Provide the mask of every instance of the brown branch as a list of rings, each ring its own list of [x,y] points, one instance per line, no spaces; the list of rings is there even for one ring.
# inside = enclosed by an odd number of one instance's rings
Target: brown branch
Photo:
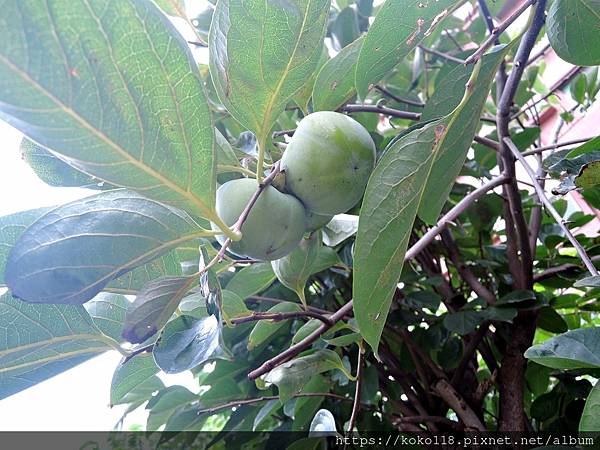
[[[580,258],[592,276],[596,276],[599,274],[593,263],[585,250],[573,235],[563,219],[548,198],[545,193],[538,180],[534,171],[522,155],[510,138],[506,137],[504,141],[515,157],[517,158],[524,168],[533,182],[536,193],[541,201],[563,231],[568,239],[576,250]]]
[[[497,152],[499,149],[500,145],[498,142],[486,137],[476,135],[474,138],[474,141],[483,145]]]
[[[248,297],[244,300],[256,303],[261,302],[276,304],[284,303],[293,304],[297,305],[299,303],[279,299],[275,298],[255,295]],[[307,310],[323,315],[327,315],[332,314],[332,312],[312,306],[308,306]]]
[[[425,107],[425,103],[418,101],[398,96],[382,86],[378,85],[375,85],[374,88],[386,96],[390,98],[399,103],[403,103],[407,105],[418,107]]]
[[[434,384],[433,388],[440,396],[456,413],[465,425],[466,428],[479,431],[486,431],[485,427],[477,415],[448,381],[444,379],[440,379]]]
[[[469,362],[474,356],[476,351],[487,332],[489,327],[489,323],[483,322],[471,338],[465,347],[463,356],[454,372],[450,383],[454,386],[458,384],[467,368]]]
[[[214,414],[214,413],[222,410],[240,406],[256,404],[261,402],[280,399],[278,395],[274,395],[272,396],[263,396],[255,398],[235,400],[209,408],[201,409],[197,411],[197,415],[206,414]],[[291,396],[295,398],[302,397],[328,397],[343,401],[352,401],[351,398],[331,393],[322,392],[324,393],[298,393]]]
[[[387,115],[398,118],[406,119],[414,121],[420,120],[421,114],[412,112],[403,111],[383,106],[375,105],[347,104],[339,109],[343,112],[349,113],[358,112],[364,112],[377,113]]]
[[[482,16],[490,33],[493,34],[496,27],[493,21],[492,15],[487,4],[486,0],[478,0],[478,4],[481,16]],[[501,44],[497,35],[493,43],[496,45]]]
[[[473,54],[464,61],[466,65],[472,64],[478,61],[488,48],[494,44],[499,35],[503,32],[525,12],[531,5],[535,4],[537,0],[527,0],[507,18],[492,30],[489,36]]]

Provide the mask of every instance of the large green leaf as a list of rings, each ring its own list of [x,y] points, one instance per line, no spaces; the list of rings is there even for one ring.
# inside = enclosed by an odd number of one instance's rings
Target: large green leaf
[[[474,84],[469,91],[469,97],[468,101],[461,110],[455,125],[448,130],[441,148],[437,155],[423,194],[423,198],[428,200],[420,203],[418,214],[421,219],[427,223],[432,224],[436,223],[439,215],[457,177],[462,169],[474,136],[480,125],[479,119],[491,86],[498,68],[510,46],[497,48],[483,56],[479,70],[474,79],[469,80],[464,72],[458,69],[452,71],[448,74],[455,79],[461,79],[462,83],[452,86],[452,79],[441,85],[438,89],[442,89],[446,96],[450,98],[448,104],[439,105],[441,110],[449,114],[460,103],[462,96],[456,94],[456,89],[464,92],[465,80]]]
[[[4,398],[25,389],[68,369],[94,356],[111,348],[108,338],[102,334],[84,308],[79,305],[33,305],[17,300],[7,293],[0,297],[0,398]]]
[[[128,308],[123,333],[123,337],[132,343],[142,343],[155,334],[164,326],[174,313],[181,300],[188,292],[196,277],[163,277],[151,281],[139,292],[135,300]]]
[[[5,216],[0,217],[0,284],[4,283],[4,273],[5,267],[8,257],[10,251],[21,235],[27,228],[47,212],[51,208],[40,208],[38,209],[28,210]]]
[[[316,67],[321,55],[326,21],[330,6],[330,0],[299,0],[271,1],[247,0],[243,2],[227,0],[220,0],[214,12],[209,39],[210,63],[211,76],[220,99],[234,118],[258,137],[260,146],[264,147],[270,129],[293,95],[304,86]]]
[[[356,66],[355,81],[358,94],[361,99],[365,98],[371,85],[378,82],[390,73],[391,69],[414,49],[454,7],[463,2],[463,0],[403,0],[404,1],[386,1],[379,11],[364,40]]]
[[[526,351],[525,356],[539,364],[549,367],[557,369],[590,368],[600,368],[600,328],[579,328],[552,338],[540,344],[532,346]]]
[[[596,382],[596,384],[588,396],[582,414],[579,425],[579,433],[592,432],[600,432],[600,382]]]
[[[330,110],[336,110],[354,96],[356,92],[354,80],[354,75],[356,64],[364,38],[359,38],[351,44],[342,49],[336,56],[327,62],[319,72],[313,88],[313,111]]]
[[[295,394],[301,392],[303,387],[316,375],[330,370],[337,369],[343,371],[349,378],[353,378],[347,371],[342,362],[338,354],[331,350],[323,349],[306,356],[298,357],[279,366],[269,372],[263,377],[264,381],[278,386],[280,402],[284,403]]]
[[[282,284],[295,292],[298,296],[302,304],[306,306],[305,285],[309,278],[314,272],[314,268],[318,254],[322,246],[320,233],[312,233],[309,237],[302,239],[297,248],[284,257],[271,262],[274,271],[277,277]]]
[[[50,211],[25,231],[10,252],[5,272],[6,282],[14,295],[27,301],[39,303],[83,303],[91,299],[116,277],[157,257],[181,243],[197,237],[203,233],[189,216],[183,212],[127,191],[111,191],[75,201]]]
[[[584,66],[600,65],[600,48],[597,44],[598,35],[600,28],[600,0],[554,0],[548,12],[547,25],[547,32],[550,43],[557,54],[563,59],[573,64]]]
[[[135,356],[123,364],[120,364],[115,371],[111,382],[110,395],[110,405],[121,404],[128,394],[132,392],[141,385],[153,377],[159,370],[151,354],[146,353]]]
[[[266,289],[276,278],[270,263],[266,262],[267,263],[255,263],[243,268],[235,274],[227,284],[226,289],[237,294],[243,299],[245,299]]]
[[[166,373],[178,373],[195,367],[206,361],[215,355],[219,348],[220,342],[220,324],[216,316],[212,315],[199,319],[186,315],[182,315],[167,324],[163,330],[154,348],[154,357],[158,366]]]
[[[149,411],[146,429],[149,431],[155,431],[162,425],[166,423],[175,412],[179,408],[190,403],[198,398],[198,396],[182,386],[174,385],[169,387],[158,393],[156,397],[152,398],[146,407]]]
[[[383,328],[402,268],[409,238],[417,212],[422,205],[445,199],[445,192],[437,192],[428,197],[424,195],[433,173],[434,167],[441,161],[440,154],[453,145],[462,145],[468,141],[467,148],[473,136],[461,137],[474,118],[476,123],[492,80],[488,63],[485,70],[481,66],[484,62],[480,61],[468,83],[463,100],[452,113],[441,119],[429,123],[392,142],[374,170],[369,180],[362,205],[355,247],[353,288],[355,316],[362,335],[373,349],[377,350]],[[492,57],[498,59],[498,55]]]
[[[148,197],[189,209],[209,218],[214,218],[215,171],[213,125],[197,66],[183,39],[170,22],[150,0],[135,0],[116,2],[109,0],[50,0],[42,2],[35,0],[9,1],[0,1],[0,116],[35,141],[59,155],[79,170],[118,186],[134,189]]]

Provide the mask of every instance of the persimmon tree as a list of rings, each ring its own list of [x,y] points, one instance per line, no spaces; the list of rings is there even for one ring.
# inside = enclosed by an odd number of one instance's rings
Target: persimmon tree
[[[0,0],[0,117],[23,133],[22,157],[52,187],[87,187],[91,195],[64,205],[20,212],[0,219],[0,398],[10,396],[108,350],[124,355],[112,378],[110,404],[149,410],[147,430],[300,430],[450,432],[462,430],[599,430],[600,385],[592,388],[600,369],[600,337],[596,300],[600,291],[598,230],[600,137],[564,141],[560,131],[594,108],[598,90],[600,3],[596,0],[385,0],[288,0],[284,1],[218,0],[197,17],[189,17],[179,0]],[[553,52],[574,68],[552,86],[545,84],[546,55]],[[193,372],[199,391],[162,384],[159,373]],[[553,139],[542,141],[543,113],[557,109],[562,113]],[[588,205],[583,211],[573,205],[571,190]],[[555,99],[558,91],[575,106],[567,109]],[[177,29],[192,28],[195,38],[185,40]]]

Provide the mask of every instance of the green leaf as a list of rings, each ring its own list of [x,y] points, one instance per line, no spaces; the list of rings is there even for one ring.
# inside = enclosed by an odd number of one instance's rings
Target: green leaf
[[[179,408],[192,402],[198,398],[198,396],[182,386],[174,385],[169,387],[158,393],[156,397],[152,398],[146,407],[149,411],[147,422],[146,430],[151,431],[155,431],[162,425],[167,423],[169,419],[175,412]]]
[[[185,213],[127,191],[111,191],[72,202],[50,211],[24,232],[10,253],[5,272],[6,281],[14,295],[27,301],[38,303],[83,303],[91,299],[113,279],[157,257],[181,243],[197,237],[202,234],[196,223]]]
[[[598,381],[588,396],[582,413],[579,425],[579,433],[592,432],[596,432],[600,431],[600,383]]]
[[[301,392],[304,386],[316,375],[334,369],[340,369],[350,378],[338,354],[331,350],[319,350],[309,355],[296,358],[281,365],[272,370],[263,376],[263,380],[268,383],[274,384],[278,387],[280,402],[283,404],[295,394]]]
[[[598,31],[600,27],[600,0],[554,0],[548,12],[547,21],[547,33],[549,41],[557,55],[566,61],[576,65],[585,66],[600,65],[600,49],[597,45]]]
[[[129,301],[122,295],[101,292],[90,301],[85,304],[84,307],[91,317],[98,329],[105,335],[110,337],[116,341],[122,341],[122,332],[127,309],[129,305]]]
[[[537,326],[542,329],[554,333],[563,333],[568,331],[568,326],[563,317],[552,308],[550,307],[544,307],[539,310]]]
[[[142,343],[155,334],[164,326],[174,313],[181,300],[185,296],[196,279],[195,277],[164,277],[149,282],[138,294],[135,300],[128,308],[123,332],[123,337],[132,343]]]
[[[525,357],[545,366],[557,369],[590,368],[600,368],[600,328],[580,328],[552,338],[540,344],[531,347],[525,352]]]
[[[343,8],[331,24],[331,34],[335,45],[338,49],[342,49],[356,40],[360,33],[357,14],[355,10],[351,7]]]
[[[451,164],[455,154],[450,149],[467,152],[473,136],[464,131],[472,121],[477,122],[493,78],[491,67],[497,65],[506,49],[485,56],[473,73],[462,101],[450,115],[415,129],[390,144],[370,177],[363,201],[355,246],[353,287],[355,315],[362,335],[372,348],[376,351],[403,264],[404,257],[417,211],[426,205],[441,208],[447,196],[446,187],[450,188],[454,178],[437,192],[425,195],[425,191],[430,192],[434,184],[447,178],[452,169],[446,168],[446,172],[440,173],[443,164]],[[431,207],[427,207],[427,215],[436,211]],[[465,162],[463,156],[460,166]]]
[[[188,209],[210,219],[217,219],[214,210],[215,181],[213,125],[197,66],[183,38],[167,18],[150,0],[134,0],[114,3],[110,0],[50,0],[46,2],[24,0],[17,2],[5,2],[0,25],[0,116],[37,143],[50,150],[81,171],[112,184],[137,190],[147,197]]]
[[[38,209],[28,210],[5,216],[0,217],[0,284],[5,283],[4,276],[6,263],[11,249],[26,229],[52,208],[40,208]]]
[[[154,0],[155,2],[166,14],[174,16],[185,16],[185,4],[184,0]]]
[[[428,201],[420,202],[418,216],[427,223],[432,224],[436,223],[439,215],[448,197],[456,179],[459,175],[463,167],[474,136],[480,125],[479,118],[493,82],[498,68],[511,46],[498,47],[482,57],[480,69],[473,79],[468,82],[473,84],[468,88],[468,100],[456,118],[453,125],[447,132],[430,174],[423,196]],[[448,94],[454,99],[442,108],[446,111],[453,104],[455,108],[461,102],[456,94]],[[449,75],[456,76],[460,75],[452,71]],[[465,86],[464,82],[461,86]]]
[[[533,291],[523,290],[514,290],[498,299],[496,306],[506,305],[510,305],[522,303],[529,303],[536,300],[536,296]]]
[[[21,157],[32,169],[40,179],[50,186],[63,187],[83,187],[91,189],[108,189],[115,187],[77,170],[62,160],[54,154],[24,137],[21,143],[20,148]]]
[[[297,294],[303,305],[306,305],[306,299],[304,291],[306,283],[311,275],[314,273],[313,269],[319,250],[322,245],[319,233],[313,233],[307,238],[303,238],[296,249],[284,257],[271,262],[272,268],[280,282],[285,286],[292,290]]]
[[[361,37],[341,50],[336,56],[328,61],[319,72],[313,88],[313,111],[336,110],[354,96],[356,92],[354,81],[354,75],[356,64],[364,38]]]
[[[582,166],[581,170],[574,180],[576,186],[580,188],[587,189],[600,185],[600,160],[597,160]]]
[[[358,227],[359,217],[354,215],[345,214],[341,214],[334,217],[323,229],[323,242],[330,247],[334,247],[346,240],[348,238],[356,234]]]
[[[272,322],[263,320],[256,324],[250,333],[247,346],[248,350],[252,350],[268,341],[283,327],[287,324],[287,321]],[[267,313],[294,312],[301,311],[301,307],[294,303],[279,303],[268,310]]]
[[[110,349],[109,339],[100,332],[85,309],[79,305],[33,305],[17,300],[7,293],[0,297],[0,399],[25,389],[79,364],[90,358]]]
[[[575,282],[573,286],[576,287],[600,287],[600,276],[589,276],[591,277],[586,277]]]
[[[159,391],[165,387],[162,381],[155,375],[154,375],[133,388],[133,390],[125,394],[125,396],[120,400],[119,404],[129,404],[126,414],[138,408],[138,407],[149,400],[155,392]]]
[[[421,121],[426,121],[439,118],[449,114],[456,108],[462,99],[465,86],[473,71],[473,65],[465,66],[461,64],[457,64],[439,81],[434,92],[427,102],[423,110],[421,117]]]
[[[425,38],[453,8],[462,2],[462,0],[406,0],[402,1],[387,1],[380,9],[364,40],[357,63],[355,77],[355,83],[358,94],[361,99],[365,98],[372,84],[379,82]]]
[[[270,417],[279,409],[281,405],[277,399],[273,399],[266,402],[263,406],[259,411],[254,419],[252,431],[261,431],[261,425],[266,419]]]
[[[167,324],[161,333],[154,347],[153,354],[157,365],[166,373],[179,373],[197,366],[208,360],[216,354],[220,344],[220,324],[216,316],[212,315],[199,319],[183,314]]]
[[[126,396],[152,378],[159,370],[151,354],[140,354],[135,356],[123,364],[120,364],[115,371],[112,378],[110,392],[110,402],[111,406],[123,403]]]
[[[465,335],[470,333],[477,329],[477,328],[486,318],[486,316],[480,312],[472,310],[462,310],[454,313],[449,313],[444,317],[443,324],[450,331],[455,332],[460,335]]]
[[[228,282],[225,288],[237,294],[243,299],[250,297],[263,291],[272,284],[276,277],[270,263],[254,263],[236,272],[232,279]]]
[[[326,22],[330,5],[330,0],[292,0],[267,2],[256,0],[249,0],[244,2],[220,0],[215,9],[209,37],[210,71],[219,98],[233,117],[258,137],[259,147],[264,147],[268,134],[276,120],[294,94],[303,87],[318,64],[322,49]]]
[[[228,323],[231,319],[248,316],[252,313],[246,306],[242,298],[234,292],[227,290],[222,290],[222,311],[223,319]]]

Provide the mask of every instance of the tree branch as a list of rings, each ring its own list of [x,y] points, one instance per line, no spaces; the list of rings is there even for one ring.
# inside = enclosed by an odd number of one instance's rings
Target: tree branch
[[[375,105],[347,104],[339,109],[343,112],[349,113],[358,112],[365,112],[378,113],[398,118],[406,119],[416,121],[420,120],[421,114],[412,112],[403,111],[383,106]]]
[[[555,150],[559,148],[568,146],[587,142],[595,138],[593,136],[588,138],[583,138],[566,141],[546,146],[540,147],[521,153],[522,156],[528,156],[542,153],[546,151]]]
[[[465,425],[468,428],[479,431],[486,431],[485,427],[477,415],[448,381],[444,379],[440,379],[434,384],[433,388],[440,396],[456,413]]]
[[[478,61],[488,48],[494,44],[500,34],[503,32],[523,14],[531,5],[535,4],[537,0],[527,0],[506,19],[496,27],[492,31],[488,37],[472,55],[465,60],[465,65],[473,64]]]
[[[265,362],[259,367],[248,374],[248,378],[252,380],[262,376],[276,367],[292,358],[306,349],[324,333],[331,328],[332,325],[323,323],[320,327],[301,341],[293,345],[286,350],[276,356]],[[344,316],[352,311],[352,301],[350,301],[329,317],[330,323],[333,324],[342,319]]]
[[[334,325],[328,317],[310,310],[306,310],[302,311],[298,311],[274,313],[264,312],[254,312],[250,315],[242,317],[231,318],[229,322],[236,325],[255,321],[268,320],[275,322],[291,319],[302,318],[314,318],[319,320],[325,324],[332,326]]]
[[[454,63],[463,65],[465,64],[465,60],[455,57],[446,53],[441,52],[434,49],[429,48],[419,44],[419,48],[426,53],[428,53],[439,57],[446,60]]]
[[[534,275],[534,282],[540,282],[562,273],[572,271],[582,271],[585,269],[579,265],[570,263],[567,263],[552,267]],[[596,255],[589,258],[593,262],[600,262],[600,255]]]
[[[525,169],[531,179],[535,189],[536,193],[541,201],[563,231],[568,239],[576,250],[580,258],[592,276],[596,276],[599,274],[593,263],[585,250],[573,235],[570,230],[566,225],[563,219],[550,201],[546,195],[539,182],[534,171],[521,154],[510,138],[506,137],[504,141],[512,153],[519,161]]]
[[[426,105],[422,102],[398,96],[382,86],[378,85],[375,85],[374,88],[386,96],[390,98],[399,103],[403,103],[407,105],[418,107],[423,107]]]

